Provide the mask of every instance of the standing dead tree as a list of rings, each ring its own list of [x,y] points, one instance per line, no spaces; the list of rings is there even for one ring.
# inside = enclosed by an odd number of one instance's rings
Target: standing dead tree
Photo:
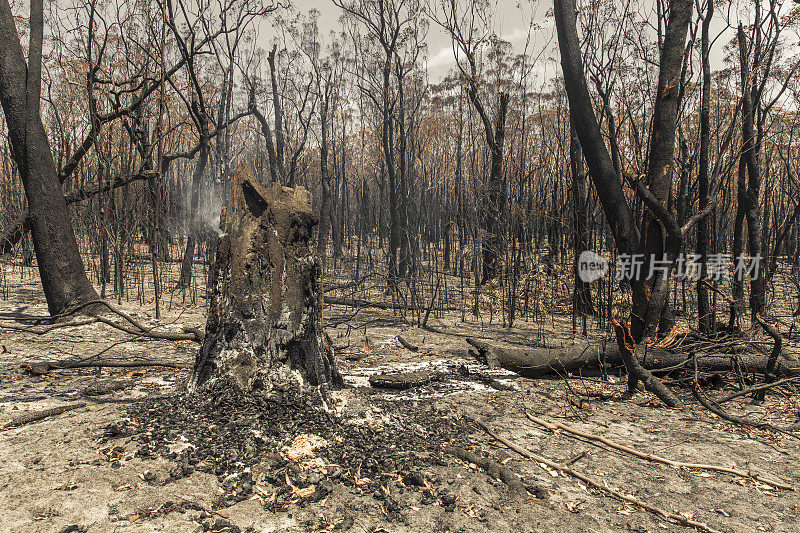
[[[485,284],[488,280],[497,278],[500,268],[499,259],[502,255],[502,239],[500,233],[501,200],[503,185],[503,149],[505,137],[505,125],[510,95],[498,88],[498,103],[493,123],[481,95],[482,86],[478,55],[482,46],[487,42],[487,37],[480,33],[481,29],[488,26],[488,8],[485,2],[467,2],[466,12],[460,12],[460,3],[455,0],[445,0],[433,18],[450,35],[457,66],[465,83],[468,97],[480,119],[491,156],[490,170],[486,187],[486,209],[485,235],[482,244],[483,269],[481,283]]]
[[[572,122],[577,131],[593,181],[620,254],[629,255],[644,253],[646,266],[653,260],[666,262],[665,271],[636,276],[631,281],[633,296],[630,333],[625,323],[617,322],[615,328],[620,349],[628,374],[629,390],[634,391],[639,381],[668,405],[678,405],[678,399],[639,363],[641,353],[656,335],[661,317],[667,304],[669,289],[669,272],[681,249],[683,233],[688,229],[678,227],[676,220],[666,207],[671,185],[676,126],[680,93],[679,89],[686,37],[692,11],[692,0],[671,0],[668,26],[661,51],[658,89],[654,111],[645,187],[637,177],[631,183],[646,205],[641,232],[636,228],[633,216],[625,198],[621,181],[605,145],[592,105],[583,69],[583,64],[576,26],[576,12],[574,0],[554,0],[554,10],[563,71]]]
[[[8,0],[0,0],[0,99],[8,128],[13,155],[24,184],[31,220],[30,225],[41,279],[50,314],[58,314],[76,305],[96,299],[97,295],[87,278],[79,252],[65,199],[61,193],[58,175],[48,139],[40,117],[40,103],[44,23],[43,0],[32,0],[30,4],[30,37],[27,66],[25,61],[13,14]]]

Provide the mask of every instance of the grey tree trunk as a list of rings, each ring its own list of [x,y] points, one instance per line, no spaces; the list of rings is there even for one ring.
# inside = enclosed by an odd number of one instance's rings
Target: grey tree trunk
[[[278,400],[290,399],[316,385],[324,393],[341,382],[330,345],[326,343],[321,325],[322,297],[319,260],[312,254],[309,244],[313,228],[319,220],[312,210],[311,194],[301,186],[293,189],[274,184],[263,187],[253,175],[250,167],[245,164],[238,169],[233,188],[233,206],[223,226],[227,233],[219,240],[216,260],[210,281],[212,292],[204,342],[196,360],[189,387],[194,392],[203,390],[222,380],[248,392],[262,394]]]

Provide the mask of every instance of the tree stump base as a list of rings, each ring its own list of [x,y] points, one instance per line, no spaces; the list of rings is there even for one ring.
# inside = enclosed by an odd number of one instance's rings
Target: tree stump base
[[[319,262],[309,247],[312,231],[319,220],[312,210],[311,194],[303,187],[289,188],[274,184],[262,186],[255,178],[248,164],[239,166],[233,186],[233,206],[230,213],[223,212],[220,226],[226,233],[219,239],[215,263],[209,277],[211,296],[205,339],[196,360],[189,384],[190,392],[214,389],[215,381],[228,380],[245,392],[262,394],[281,400],[293,393],[307,394],[307,388],[318,387],[323,393],[342,382],[334,361],[332,346],[325,342],[321,325],[322,309],[321,271]]]

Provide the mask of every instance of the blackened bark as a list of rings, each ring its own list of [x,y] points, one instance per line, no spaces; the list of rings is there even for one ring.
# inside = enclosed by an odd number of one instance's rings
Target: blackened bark
[[[501,254],[502,239],[500,233],[500,222],[503,174],[503,150],[505,134],[505,124],[510,94],[501,92],[499,96],[499,106],[493,133],[485,112],[477,96],[477,90],[474,86],[467,91],[472,101],[482,118],[486,132],[487,143],[491,153],[491,165],[487,189],[486,234],[482,246],[482,252],[483,268],[481,284],[498,277],[499,273],[499,258]]]
[[[291,189],[274,183],[268,187],[260,185],[248,165],[241,165],[234,180],[233,207],[224,226],[225,234],[219,241],[211,283],[211,299],[204,343],[197,357],[190,381],[190,391],[201,391],[219,381],[228,381],[245,391],[264,394],[277,399],[288,399],[310,386],[318,386],[323,392],[342,383],[334,362],[332,347],[325,342],[321,324],[322,300],[320,264],[309,248],[312,231],[318,220],[312,209],[310,192],[301,187]]]
[[[66,203],[60,189],[58,174],[39,112],[41,84],[41,54],[43,34],[43,4],[41,0],[32,0],[31,5],[29,60],[26,66],[14,19],[8,0],[0,0],[0,101],[4,112],[14,159],[20,171],[30,212],[31,230],[42,284],[50,313],[56,315],[77,305],[97,298],[97,294],[89,282],[82,263]]]
[[[594,314],[590,285],[578,277],[578,261],[580,253],[588,249],[587,208],[587,176],[584,168],[583,157],[578,137],[574,127],[570,127],[570,159],[573,184],[572,182],[573,196],[574,266],[573,270],[574,276],[573,305],[575,315]]]
[[[732,248],[732,255],[734,258],[743,256],[744,251],[744,227],[745,213],[747,201],[746,196],[746,164],[743,158],[740,156],[737,177],[737,209],[734,221]],[[732,299],[730,305],[730,312],[728,328],[731,329],[738,326],[740,318],[744,309],[744,282],[742,276],[734,276],[731,281],[732,287]]]
[[[576,28],[576,13],[574,0],[554,0],[554,13],[566,90],[570,106],[570,117],[579,139],[609,226],[620,254],[629,254],[641,251],[640,238],[629,207],[625,199],[620,179],[606,147],[593,109],[584,74],[582,56]],[[662,202],[652,194],[657,191],[665,199],[669,193],[669,187],[663,192],[672,161],[679,94],[678,88],[686,34],[692,7],[690,0],[674,0],[671,4],[670,24],[662,53],[658,95],[654,118],[648,171],[654,191],[646,190],[640,181],[636,180],[637,191],[652,212],[653,222],[658,222],[659,236],[663,230],[662,252],[675,252],[680,250],[681,230]],[[637,359],[643,332],[649,337],[657,325],[668,294],[668,274],[656,279],[651,292],[645,290],[643,279],[633,280],[634,308],[631,314],[631,325],[637,329],[637,335],[632,336],[625,326],[617,322],[619,347],[629,375],[629,388],[633,391],[638,381],[643,381],[646,387],[668,405],[677,405],[677,399],[662,384],[638,363]]]
[[[639,250],[639,234],[631,210],[626,201],[621,181],[606,147],[595,115],[583,70],[582,56],[576,28],[576,14],[574,0],[554,0],[554,12],[565,84],[570,107],[570,117],[579,138],[590,174],[619,253],[631,255]]]
[[[658,87],[653,115],[646,179],[650,191],[661,205],[667,206],[672,185],[672,172],[678,113],[681,96],[681,77],[687,34],[693,8],[693,0],[671,0],[669,18],[660,58]],[[631,335],[636,342],[655,335],[666,303],[659,302],[660,309],[648,309],[651,305],[650,297],[659,277],[669,275],[665,272],[656,272],[650,276],[650,261],[664,259],[667,252],[665,242],[667,238],[666,231],[650,208],[644,212],[641,234],[642,238],[640,253],[644,253],[644,282],[633,286],[633,306],[631,318]]]
[[[278,87],[275,59],[277,47],[275,44],[268,55],[268,62],[270,66],[270,71],[275,125],[275,139],[276,161],[280,170],[281,178],[285,180],[284,154],[283,116]]]
[[[321,257],[323,268],[325,267],[327,255],[327,248],[328,236],[332,228],[332,205],[331,180],[328,164],[328,139],[330,92],[330,78],[325,88],[325,92],[320,112],[320,126],[321,130],[320,151],[320,169],[321,191],[322,194],[320,212],[320,220],[317,235],[317,254]]]
[[[740,66],[742,90],[742,140],[743,144],[741,157],[745,164],[747,175],[747,187],[745,193],[739,195],[740,204],[739,209],[743,211],[748,226],[748,243],[749,255],[759,262],[761,258],[761,222],[759,196],[761,181],[761,176],[757,158],[756,138],[754,128],[757,99],[753,97],[758,94],[755,83],[753,70],[750,66],[747,49],[747,40],[741,23],[738,29],[738,36],[740,55]],[[762,261],[755,276],[750,280],[750,309],[753,316],[763,312],[765,304],[764,262]],[[734,255],[734,260],[739,259]]]
[[[196,216],[199,203],[200,185],[207,164],[209,152],[209,141],[208,118],[204,107],[201,108],[197,102],[193,102],[192,106],[199,130],[199,156],[192,175],[191,192],[189,211],[190,222],[189,233],[179,276],[178,287],[183,288],[188,287],[191,282],[193,261],[195,253],[196,243],[200,236]]]
[[[699,210],[705,209],[708,204],[710,185],[709,177],[710,137],[711,74],[709,53],[710,39],[709,32],[714,10],[713,1],[708,0],[707,5],[707,11],[703,20],[701,38],[702,86],[700,108],[700,137],[698,182]],[[696,250],[699,266],[697,286],[698,324],[700,332],[709,333],[713,328],[713,319],[707,285],[705,279],[706,274],[703,267],[706,261],[710,250],[709,243],[710,237],[708,220],[704,219],[698,222],[697,231],[697,243]]]

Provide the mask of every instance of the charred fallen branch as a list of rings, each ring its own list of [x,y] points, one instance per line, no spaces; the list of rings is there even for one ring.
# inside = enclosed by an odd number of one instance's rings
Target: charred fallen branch
[[[573,469],[565,463],[557,463],[518,445],[499,435],[480,420],[470,418],[475,424],[485,431],[488,435],[524,457],[533,461],[543,468],[557,471],[567,476],[577,479],[586,485],[611,497],[637,506],[653,514],[681,525],[709,533],[718,533],[718,530],[711,528],[705,523],[690,519],[686,516],[669,511],[649,504],[622,491],[611,488],[604,482],[597,481]]]
[[[444,446],[443,451],[448,454],[452,455],[468,463],[474,464],[484,470],[488,475],[505,483],[508,487],[511,494],[520,497],[528,497],[529,493],[539,498],[544,498],[548,495],[544,488],[536,486],[530,487],[526,487],[521,478],[507,467],[489,458],[474,452],[453,446]]]
[[[351,307],[365,307],[388,310],[423,311],[428,311],[428,307],[419,306],[411,304],[404,304],[388,302],[378,302],[355,298],[327,296],[324,296],[324,303],[327,305],[341,305]],[[461,309],[456,306],[445,306],[437,309],[448,311],[460,311]]]
[[[565,425],[559,422],[548,422],[532,415],[528,411],[527,418],[553,432],[560,430],[580,440],[586,440],[598,442],[608,447],[637,457],[647,461],[664,464],[676,468],[682,468],[698,470],[705,470],[724,473],[748,479],[752,478],[757,481],[780,489],[794,491],[793,486],[766,478],[753,472],[717,465],[684,462],[669,459],[652,454],[640,451],[632,447],[617,443],[600,435],[591,434]]]
[[[681,401],[657,378],[640,363],[641,354],[647,350],[647,343],[636,343],[627,327],[619,322],[614,322],[614,328],[620,355],[625,366],[628,379],[628,393],[635,393],[639,382],[643,383],[644,388],[655,395],[669,407],[681,407]]]
[[[56,319],[61,318],[80,312],[86,312],[94,317],[93,321],[98,321],[124,332],[141,337],[171,341],[194,340],[200,342],[204,341],[204,333],[197,327],[184,327],[182,332],[160,332],[154,331],[162,325],[148,327],[132,316],[103,299],[96,299],[81,304],[60,315],[52,317]],[[107,309],[107,311],[124,319],[130,326],[116,322],[106,317],[101,310],[103,308]],[[68,325],[82,325],[79,320],[74,323],[68,323]]]
[[[60,361],[41,361],[21,364],[19,368],[24,372],[33,375],[43,375],[53,370],[81,369],[86,368],[129,368],[160,367],[178,369],[187,369],[191,368],[191,364],[182,362],[163,359],[133,359],[129,360],[111,359],[91,358],[93,359],[76,359]]]

